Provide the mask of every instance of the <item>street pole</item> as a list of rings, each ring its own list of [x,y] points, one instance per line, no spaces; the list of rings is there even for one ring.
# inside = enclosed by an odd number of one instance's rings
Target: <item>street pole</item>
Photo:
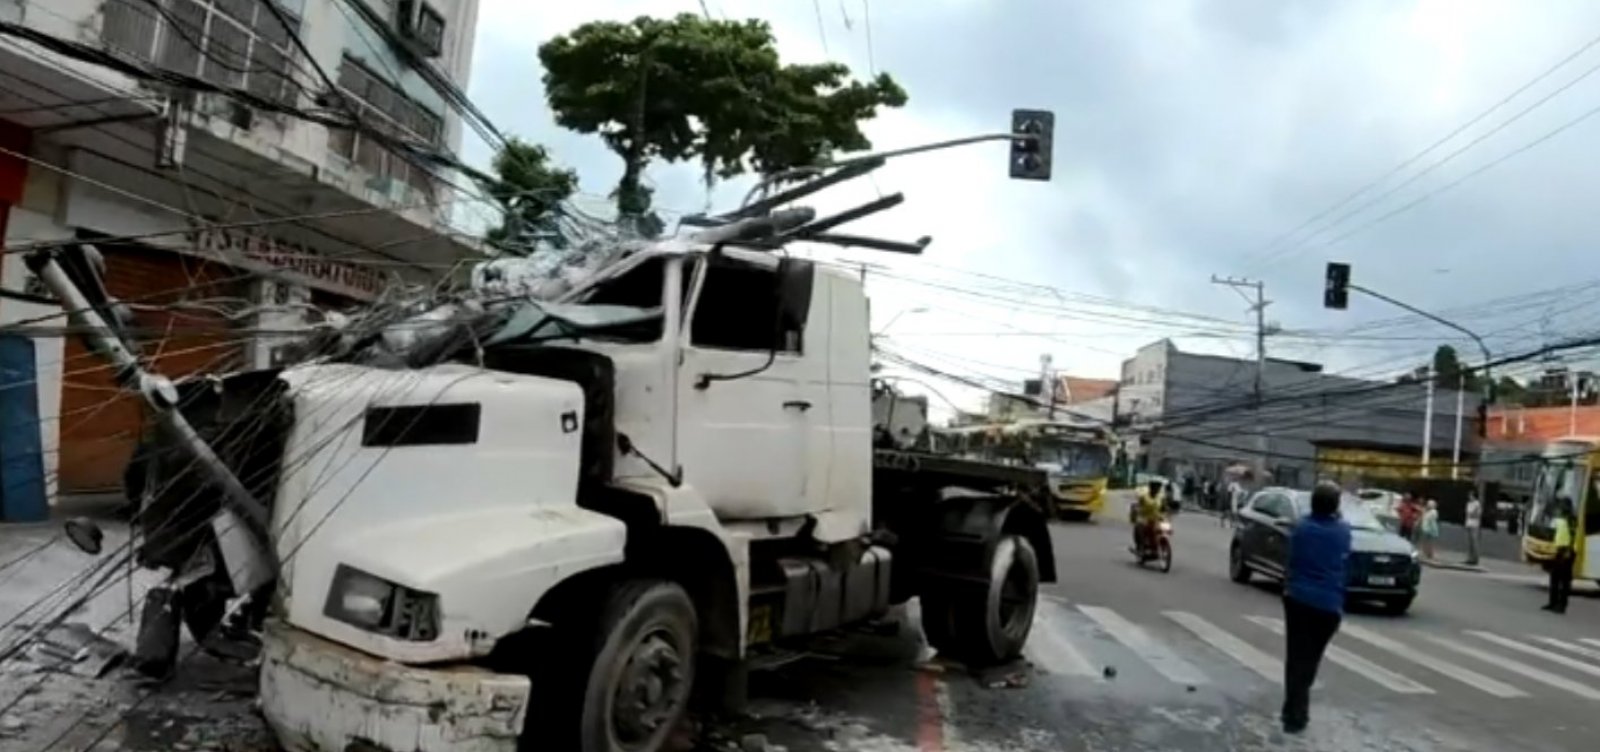
[[[1431,474],[1431,452],[1435,389],[1433,368],[1429,366],[1425,371],[1425,385],[1426,393],[1425,404],[1424,427],[1421,455],[1422,464],[1421,477],[1428,478]]]
[[[1459,375],[1455,414],[1454,446],[1452,456],[1451,480],[1459,480],[1459,475],[1461,459],[1463,418],[1464,406],[1464,397],[1466,382],[1466,374],[1464,370]]]
[[[1347,289],[1357,291],[1412,313],[1428,319],[1466,335],[1478,346],[1483,357],[1483,396],[1488,404],[1493,404],[1494,387],[1490,365],[1492,356],[1484,341],[1478,334],[1454,322],[1386,295],[1356,284],[1348,284]]]
[[[1259,418],[1263,397],[1266,360],[1265,343],[1267,331],[1264,309],[1271,303],[1264,298],[1264,282],[1257,280],[1212,275],[1211,283],[1231,287],[1242,296],[1256,315],[1256,369],[1254,381],[1253,398],[1257,418],[1254,422],[1256,426],[1257,461],[1256,474],[1258,482],[1265,482],[1268,447],[1268,438]],[[1247,294],[1245,290],[1254,290],[1254,299]]]
[[[1577,411],[1579,399],[1579,382],[1575,373],[1569,379],[1571,383],[1570,396],[1569,421],[1569,427],[1568,436],[1575,436],[1577,433]]]
[[[1043,354],[1040,359],[1041,365],[1041,397],[1044,392],[1048,392],[1047,401],[1048,409],[1047,416],[1049,420],[1054,420],[1056,412],[1056,399],[1052,356],[1048,354]]]

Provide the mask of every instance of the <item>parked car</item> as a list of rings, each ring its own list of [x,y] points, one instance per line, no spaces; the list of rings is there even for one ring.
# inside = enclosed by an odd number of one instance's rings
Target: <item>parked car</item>
[[[1417,595],[1420,584],[1421,568],[1417,553],[1412,544],[1385,526],[1358,495],[1347,494],[1342,497],[1340,514],[1352,529],[1352,550],[1348,564],[1347,601],[1379,601],[1390,613],[1401,614],[1408,610]],[[1235,582],[1246,583],[1256,574],[1281,581],[1285,576],[1289,533],[1293,525],[1310,512],[1310,491],[1270,486],[1255,493],[1241,510],[1230,547],[1230,576]]]

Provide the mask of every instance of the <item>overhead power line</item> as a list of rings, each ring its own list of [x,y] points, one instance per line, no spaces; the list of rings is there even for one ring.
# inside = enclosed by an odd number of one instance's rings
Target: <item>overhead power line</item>
[[[1290,230],[1268,242],[1254,253],[1272,256],[1279,245],[1393,178],[1488,117],[1599,44],[1600,36],[1592,38],[1539,74],[1515,89],[1500,100],[1371,182],[1365,184],[1328,207],[1310,217]],[[1394,189],[1401,188],[1522,117],[1595,72],[1594,67],[1578,77],[1468,144]],[[1340,223],[1344,216],[1315,232],[1313,236]],[[1309,241],[1309,236],[1286,249],[1290,250]],[[1393,189],[1378,199],[1392,194]]]

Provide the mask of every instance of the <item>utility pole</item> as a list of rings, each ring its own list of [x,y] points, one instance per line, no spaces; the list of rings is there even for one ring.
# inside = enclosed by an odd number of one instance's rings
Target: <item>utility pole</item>
[[[1568,379],[1571,384],[1570,393],[1569,426],[1568,436],[1574,436],[1577,434],[1577,421],[1580,387],[1580,380],[1578,376],[1575,372],[1569,371],[1569,377]]]
[[[1466,371],[1462,370],[1459,375],[1455,414],[1454,446],[1452,456],[1451,480],[1459,480],[1459,475],[1461,459],[1463,418],[1464,406],[1464,397],[1466,382]]]
[[[1421,454],[1421,477],[1428,478],[1431,474],[1431,453],[1435,390],[1435,372],[1430,364],[1424,369],[1425,383],[1425,405],[1424,424]]]
[[[1054,420],[1056,411],[1056,400],[1053,367],[1052,369],[1053,357],[1049,354],[1044,354],[1040,356],[1041,368],[1041,396],[1047,400],[1048,410],[1047,416],[1050,420]]]
[[[1267,334],[1265,310],[1270,303],[1264,296],[1264,283],[1259,280],[1212,275],[1210,282],[1232,288],[1243,297],[1256,316],[1256,369],[1253,392],[1253,401],[1258,418],[1262,404],[1266,362],[1265,342]],[[1260,420],[1256,420],[1257,452],[1257,482],[1265,482],[1268,439]],[[1254,291],[1254,298],[1250,296],[1247,290]]]

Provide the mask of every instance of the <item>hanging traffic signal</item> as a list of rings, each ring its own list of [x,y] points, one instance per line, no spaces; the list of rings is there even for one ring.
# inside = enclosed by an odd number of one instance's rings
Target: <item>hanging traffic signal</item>
[[[1350,265],[1347,263],[1329,262],[1326,269],[1325,281],[1324,304],[1325,308],[1340,310],[1345,310],[1348,306],[1350,274]]]
[[[1011,134],[1021,137],[1011,139],[1010,158],[1010,177],[1016,179],[1048,181],[1051,177],[1054,116],[1052,112],[1040,110],[1020,110],[1013,110]]]

